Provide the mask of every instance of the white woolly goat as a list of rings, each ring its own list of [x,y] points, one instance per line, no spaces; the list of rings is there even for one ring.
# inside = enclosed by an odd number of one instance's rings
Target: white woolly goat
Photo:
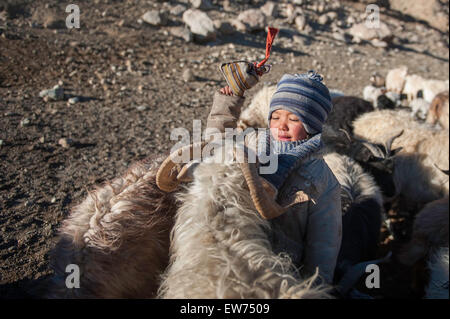
[[[431,104],[421,98],[414,98],[409,104],[410,109],[411,107],[411,115],[412,117],[416,117],[420,119],[425,120],[429,111],[430,105]]]
[[[424,83],[426,80],[420,76],[416,75],[407,75],[406,78],[404,87],[402,93],[406,95],[408,103],[412,101],[417,98],[419,91],[423,91],[424,87]]]
[[[371,198],[382,207],[383,203],[383,198],[379,188],[371,175],[365,172],[360,165],[359,165],[352,159],[350,157],[333,152],[325,155],[324,159],[331,170],[336,177],[340,184],[342,189],[349,198],[350,201],[353,202],[358,199],[365,198]]]
[[[425,289],[425,299],[449,299],[449,247],[442,247],[431,254],[427,264],[427,267],[429,271],[429,281],[427,286]]]
[[[372,142],[381,144],[394,134],[403,130],[403,134],[393,142],[392,148],[403,147],[402,151],[395,157],[394,181],[398,193],[401,193],[412,201],[425,203],[440,198],[449,192],[449,177],[437,168],[448,170],[449,164],[449,134],[447,130],[439,130],[413,120],[407,111],[382,110],[364,114],[353,122],[355,135]]]
[[[255,94],[251,102],[248,107],[243,110],[236,126],[244,130],[249,127],[258,128],[268,127],[268,117],[270,105],[270,101],[276,89],[276,85],[272,86],[265,86]]]
[[[370,102],[375,106],[373,107],[378,108],[377,101],[379,96],[380,96],[386,93],[386,88],[382,87],[377,87],[370,85],[367,86],[363,88],[363,97],[366,101]]]
[[[429,79],[431,80],[426,80],[424,83],[423,94],[423,98],[429,103],[431,103],[435,96],[440,93],[449,90],[449,80],[437,80]]]
[[[156,172],[162,159],[148,159],[132,165],[125,174],[98,188],[87,196],[83,202],[72,209],[69,218],[64,221],[60,230],[59,241],[52,253],[51,263],[55,273],[49,284],[47,297],[52,298],[148,298],[155,297],[159,285],[160,275],[168,265],[169,237],[177,207],[173,195],[163,192],[157,188],[155,181]],[[66,268],[70,264],[76,264],[80,270],[80,289],[68,289],[65,283],[67,275]]]
[[[392,91],[399,94],[402,93],[405,84],[406,78],[408,72],[408,68],[405,66],[401,66],[401,67],[394,69],[390,70],[387,75],[385,80],[386,88],[388,91]]]
[[[288,255],[277,255],[273,253],[269,236],[271,229],[269,221],[262,219],[255,209],[240,167],[234,163],[220,163],[222,159],[206,158],[194,171],[194,180],[178,198],[181,203],[171,236],[170,265],[163,277],[163,281],[157,295],[163,298],[330,298],[327,286],[313,285],[316,275],[304,281],[300,278],[294,265]]]

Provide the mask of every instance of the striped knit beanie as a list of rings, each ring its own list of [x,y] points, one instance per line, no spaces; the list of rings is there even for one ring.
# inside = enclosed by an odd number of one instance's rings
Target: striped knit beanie
[[[268,118],[270,124],[271,114],[275,111],[281,109],[286,110],[298,116],[304,125],[308,134],[314,135],[322,131],[322,127],[327,118],[328,114],[332,108],[332,103],[328,88],[322,82],[323,78],[313,70],[305,74],[284,74],[277,85],[277,89],[272,97],[270,104],[269,116]]]

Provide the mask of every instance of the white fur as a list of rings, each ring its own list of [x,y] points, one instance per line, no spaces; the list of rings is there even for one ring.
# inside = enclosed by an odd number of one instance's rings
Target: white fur
[[[236,126],[244,130],[249,127],[258,128],[264,128],[268,127],[268,117],[270,105],[270,101],[276,89],[276,86],[264,86],[261,90],[256,93],[248,107],[243,110]]]
[[[365,172],[364,171],[361,166],[352,159],[350,157],[336,153],[329,153],[324,156],[324,159],[344,190],[350,195],[352,200],[355,200],[361,197],[373,197],[381,207],[383,204],[383,200],[381,192],[379,188],[371,175]]]
[[[414,117],[421,118],[419,119],[425,120],[427,117],[428,111],[430,107],[430,103],[429,103],[425,100],[421,98],[417,98],[413,100],[412,100],[409,105],[411,108],[412,114],[410,114]]]
[[[394,141],[392,148],[404,147],[402,151],[395,158],[394,180],[398,191],[413,201],[428,202],[440,198],[449,191],[449,180],[447,176],[434,166],[447,170],[449,166],[449,134],[447,130],[439,130],[413,120],[409,112],[403,111],[382,110],[363,114],[354,121],[354,135],[363,138],[375,143],[384,143],[392,136],[403,130],[403,134]]]
[[[407,95],[407,99],[409,103],[415,99],[417,98],[417,94],[419,91],[424,89],[424,83],[426,80],[420,76],[416,75],[410,75],[406,76],[405,84],[402,93]]]
[[[275,255],[272,250],[268,235],[270,223],[259,216],[254,207],[241,171],[237,164],[229,163],[213,163],[216,159],[210,158],[201,163],[194,172],[194,182],[178,197],[181,204],[172,233],[170,266],[164,276],[158,295],[163,298],[329,298],[326,286],[310,286],[316,275],[306,280],[300,278],[295,267],[287,255]]]
[[[363,98],[373,104],[376,109],[377,107],[377,101],[378,97],[386,92],[386,88],[382,87],[378,88],[371,85],[369,85],[365,87],[363,91]]]
[[[428,80],[424,82],[423,95],[424,99],[429,103],[431,103],[435,96],[440,93],[449,90],[449,80],[441,81],[443,80]]]
[[[405,83],[408,70],[409,69],[405,66],[401,66],[401,67],[394,69],[390,70],[387,75],[386,78],[386,88],[388,91],[392,91],[400,94],[403,90]]]

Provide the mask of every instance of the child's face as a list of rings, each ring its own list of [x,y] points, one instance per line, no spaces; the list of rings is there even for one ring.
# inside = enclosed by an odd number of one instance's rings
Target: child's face
[[[307,133],[302,123],[298,117],[294,114],[288,111],[280,109],[275,111],[271,114],[270,125],[271,132],[275,139],[282,141],[296,141],[301,140],[307,138]]]

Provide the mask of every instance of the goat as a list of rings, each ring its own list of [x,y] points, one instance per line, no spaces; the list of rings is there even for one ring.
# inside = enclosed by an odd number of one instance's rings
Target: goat
[[[411,115],[412,117],[416,117],[420,119],[425,120],[429,111],[430,105],[431,104],[421,98],[416,98],[409,103],[409,107],[411,108]]]
[[[412,237],[410,241],[402,250],[398,258],[401,263],[410,266],[414,264],[420,259],[426,257],[430,250],[439,248],[440,247],[448,247],[449,241],[449,201],[448,197],[445,197],[429,203],[416,215],[414,220]]]
[[[83,202],[72,209],[69,218],[64,220],[59,232],[59,240],[51,255],[51,264],[55,274],[51,279],[47,297],[52,298],[150,298],[155,297],[159,282],[159,277],[168,264],[169,236],[177,206],[173,194],[163,192],[156,186],[155,178],[158,167],[163,159],[150,157],[131,166],[125,174],[112,180],[88,195]],[[80,270],[80,289],[68,289],[65,284],[66,268],[69,264],[76,264]]]
[[[449,89],[449,80],[441,81],[443,80],[428,80],[424,82],[423,94],[423,98],[429,103],[431,103],[435,96],[442,92],[450,90]]]
[[[386,78],[385,82],[386,84],[386,88],[388,91],[392,91],[396,93],[401,94],[403,90],[405,84],[406,78],[408,72],[408,68],[405,66],[401,66],[401,67],[394,69],[390,70],[387,75]]]
[[[276,89],[276,85],[272,86],[265,86],[255,94],[251,102],[248,107],[243,110],[237,123],[237,127],[244,130],[250,127],[257,128],[268,127],[268,117],[271,99]]]
[[[261,217],[252,192],[259,183],[249,180],[257,175],[255,166],[252,174],[242,168],[248,164],[237,164],[227,155],[224,161],[220,151],[212,156],[206,158],[195,167],[192,183],[177,195],[180,205],[171,235],[170,264],[164,275],[158,294],[159,298],[329,298],[329,287],[319,284],[313,285],[317,274],[306,280],[301,279],[295,266],[287,255],[276,255],[272,250],[270,238],[271,226],[269,222]],[[260,200],[267,199],[263,195]]]
[[[383,193],[383,198],[390,198],[396,195],[396,190],[393,178],[394,164],[394,160],[401,148],[392,149],[392,142],[402,134],[397,134],[388,138],[382,143],[372,143],[366,140],[354,138],[351,134],[344,130],[337,131],[325,124],[323,128],[322,139],[328,152],[336,152],[342,155],[348,156],[354,160],[362,167],[364,171],[369,173],[375,178],[377,185],[379,185]]]
[[[384,87],[376,87],[371,85],[369,85],[363,88],[363,99],[373,104],[373,105],[376,109],[378,106],[377,104],[378,98],[386,93],[386,88]]]
[[[403,87],[402,93],[406,95],[408,103],[410,103],[415,99],[417,98],[420,91],[422,91],[423,93],[425,79],[420,76],[416,75],[410,75],[406,76],[404,88]]]
[[[443,129],[449,130],[449,91],[445,91],[440,93],[436,95],[431,104],[429,110],[426,120],[427,123],[433,124],[439,123]]]
[[[372,104],[365,100],[357,97],[351,96],[340,96],[342,97],[337,97],[332,100],[333,107],[331,111],[328,115],[326,123],[336,130],[343,129],[352,132],[353,128],[352,124],[355,119],[360,115],[364,113],[374,111],[374,108]]]
[[[400,263],[409,266],[414,266],[413,271],[413,282],[416,282],[418,277],[423,282],[423,272],[419,266],[424,259],[426,262],[428,273],[428,284],[425,289],[425,298],[448,298],[448,284],[449,280],[448,259],[449,233],[449,200],[448,195],[445,197],[427,204],[415,217],[411,239],[407,244],[403,246],[397,258]]]
[[[364,171],[355,161],[347,156],[332,152],[325,155],[324,159],[338,180],[341,185],[342,196],[341,194],[343,221],[343,234],[340,252],[338,257],[335,275],[335,280],[338,284],[338,290],[341,295],[346,296],[352,287],[365,271],[365,266],[370,263],[377,263],[386,260],[373,260],[376,258],[381,227],[382,222],[385,218],[382,195],[372,176]]]
[[[448,177],[433,165],[448,169],[449,141],[448,131],[435,129],[425,124],[418,123],[412,119],[409,112],[403,111],[382,110],[364,114],[353,122],[355,136],[359,137],[374,143],[382,143],[388,138],[394,128],[396,132],[403,131],[402,135],[393,142],[392,146],[396,148],[403,147],[395,159],[394,181],[397,191],[413,202],[419,202],[426,203],[442,197],[444,193],[448,193],[449,185]]]

